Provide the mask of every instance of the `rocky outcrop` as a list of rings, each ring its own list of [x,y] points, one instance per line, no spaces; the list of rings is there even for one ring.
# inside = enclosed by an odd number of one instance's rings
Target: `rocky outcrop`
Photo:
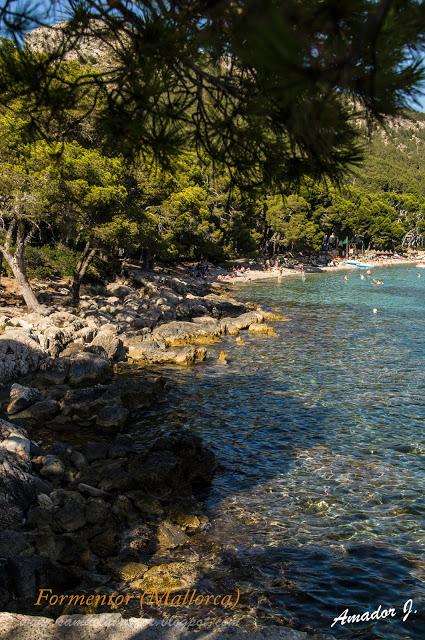
[[[206,638],[206,630],[196,631],[173,619],[171,624],[157,619],[147,618],[125,618],[119,613],[104,613],[84,615],[62,615],[55,621],[45,617],[34,617],[9,613],[0,613],[0,629],[5,640],[79,640],[83,637],[88,639],[95,638],[102,640],[135,640],[139,638],[145,640],[201,640]],[[224,625],[216,624],[213,629],[209,628],[207,634],[208,640],[332,640],[332,636],[307,633],[277,626],[270,627],[256,631],[245,631]]]
[[[220,328],[216,323],[207,323],[179,322],[175,321],[161,325],[155,328],[152,333],[152,339],[156,341],[161,341],[168,347],[175,347],[184,346],[190,344],[210,344],[217,341],[220,334]]]
[[[7,414],[15,414],[27,408],[43,399],[41,392],[37,389],[20,385],[15,383],[11,386],[10,393],[10,401],[7,408]]]
[[[225,317],[221,319],[220,324],[222,331],[231,335],[237,335],[240,330],[248,329],[249,326],[263,321],[264,316],[262,311],[258,310],[256,311],[250,311],[242,314],[236,318],[232,317]]]
[[[38,369],[42,361],[47,357],[47,353],[43,350],[38,339],[27,330],[21,329],[8,329],[7,332],[0,336],[0,382],[6,382],[27,375],[30,371],[34,371]]]
[[[156,564],[143,565],[138,558],[140,553],[152,555],[157,549],[168,549],[186,545],[194,532],[204,526],[206,520],[196,509],[194,497],[201,488],[209,485],[215,470],[215,459],[198,438],[189,434],[178,434],[159,437],[143,450],[137,450],[131,438],[124,434],[117,437],[109,446],[87,445],[79,449],[63,444],[55,444],[44,451],[31,442],[23,431],[4,421],[1,425],[0,458],[0,557],[2,552],[2,528],[9,540],[22,538],[22,556],[19,545],[6,559],[2,574],[2,596],[7,606],[21,610],[31,609],[32,598],[42,584],[39,580],[54,569],[62,578],[62,589],[69,589],[83,582],[90,583],[109,566],[131,562],[138,564],[139,575],[119,576],[120,581],[150,578],[155,574]],[[191,503],[194,512],[176,512],[175,503],[183,500],[186,510]],[[186,579],[190,566],[182,578]]]
[[[206,349],[201,347],[187,347],[179,349],[167,349],[164,344],[159,344],[152,340],[142,340],[133,337],[126,342],[129,362],[137,364],[173,364],[187,366],[193,365],[206,359]]]
[[[21,527],[26,513],[30,505],[39,493],[48,490],[48,485],[32,473],[32,469],[30,457],[31,453],[31,442],[28,438],[25,430],[16,427],[6,421],[0,419],[0,529],[12,529],[16,527]]]
[[[272,330],[256,329],[255,325],[263,321],[265,313],[259,310],[246,311],[249,306],[242,304],[203,280],[186,276],[178,277],[170,274],[146,272],[133,265],[125,266],[126,279],[107,285],[103,295],[82,296],[79,309],[71,311],[53,308],[45,315],[29,314],[16,316],[10,311],[0,321],[4,331],[0,338],[0,383],[24,376],[31,371],[41,370],[45,380],[51,384],[70,384],[74,386],[102,383],[111,377],[113,364],[127,360],[139,364],[175,364],[188,366],[205,359],[206,350],[187,347],[214,344],[223,334],[236,335],[246,328],[273,336]],[[281,319],[274,316],[269,314],[268,320]]]

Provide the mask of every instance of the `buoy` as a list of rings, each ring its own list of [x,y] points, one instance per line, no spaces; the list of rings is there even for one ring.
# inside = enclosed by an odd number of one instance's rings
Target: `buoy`
[[[378,309],[376,308],[374,308],[373,311],[374,314],[377,314],[378,313]]]

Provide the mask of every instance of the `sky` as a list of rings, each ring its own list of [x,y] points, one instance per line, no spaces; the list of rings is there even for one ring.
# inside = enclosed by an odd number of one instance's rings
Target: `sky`
[[[44,16],[46,14],[46,10],[49,11],[49,22],[54,23],[63,20],[66,16],[66,8],[68,4],[68,0],[34,0],[34,3],[40,16]],[[418,102],[412,102],[411,107],[415,110],[425,112],[425,85],[423,88],[423,95],[419,97]],[[17,5],[26,6],[29,4],[27,0],[16,0]],[[1,4],[2,0],[0,0]]]

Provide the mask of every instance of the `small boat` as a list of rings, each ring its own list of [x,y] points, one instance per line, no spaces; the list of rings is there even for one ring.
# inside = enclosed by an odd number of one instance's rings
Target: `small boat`
[[[425,268],[425,262],[418,262],[417,264],[416,262],[416,267],[419,268]]]
[[[362,262],[359,260],[346,260],[345,263],[347,265],[359,268],[370,268],[374,267],[374,265],[369,263]]]

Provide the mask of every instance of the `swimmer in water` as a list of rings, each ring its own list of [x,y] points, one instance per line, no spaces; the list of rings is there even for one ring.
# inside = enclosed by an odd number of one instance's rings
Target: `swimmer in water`
[[[360,277],[362,281],[363,280],[365,279],[363,274],[362,273]]]
[[[344,281],[348,282],[346,281],[348,281],[348,277],[346,274],[344,277]]]
[[[381,280],[377,279],[373,279],[372,282],[375,285],[382,285],[385,283]]]

